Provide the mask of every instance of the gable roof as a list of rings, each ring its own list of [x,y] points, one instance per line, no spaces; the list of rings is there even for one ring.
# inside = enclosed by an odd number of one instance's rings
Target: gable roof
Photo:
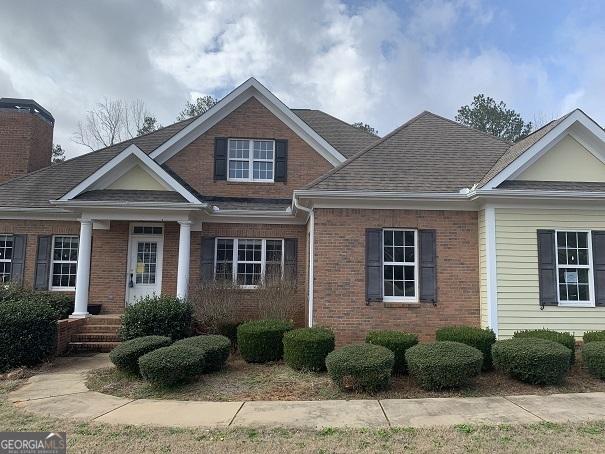
[[[365,149],[380,139],[377,135],[372,134],[351,125],[320,110],[308,109],[290,109],[343,155],[348,158]]]
[[[357,154],[342,165],[311,183],[306,189],[328,191],[412,192],[417,193],[458,193],[461,189],[470,187],[482,178],[510,146],[508,142],[426,111],[401,126],[365,150]]]

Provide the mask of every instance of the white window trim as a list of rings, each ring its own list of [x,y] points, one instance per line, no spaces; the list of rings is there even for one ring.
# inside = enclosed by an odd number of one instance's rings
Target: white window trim
[[[57,263],[75,263],[71,260],[54,260],[55,240],[57,237],[61,237],[78,238],[79,241],[79,235],[64,234],[66,235],[60,235],[52,235],[52,245],[50,258],[49,275],[49,291],[66,291],[71,292],[76,290],[76,286],[69,287],[57,286],[53,286],[54,264]],[[75,261],[76,265],[76,274],[77,270],[79,255],[79,242],[78,245],[78,259]]]
[[[12,234],[0,234],[0,237],[11,238],[12,240],[12,245],[11,247],[13,255],[14,253],[14,235]],[[0,263],[10,263],[12,264],[12,253],[11,255],[11,259],[8,259],[4,258],[0,259]],[[10,281],[12,277],[12,265],[11,266],[11,272],[9,273],[9,277],[8,281],[10,282]],[[0,280],[0,284],[4,283],[2,282],[4,281]],[[1,273],[4,274],[6,273]]]
[[[390,302],[399,303],[417,303],[420,301],[419,296],[419,269],[418,262],[419,258],[418,249],[418,230],[414,229],[384,228],[382,231],[381,252],[382,256],[382,268],[381,272],[382,276],[383,302],[392,303]],[[415,295],[414,297],[397,296],[384,296],[384,271],[385,265],[408,266],[412,264],[412,262],[384,262],[384,232],[391,231],[414,232],[414,273]]]
[[[592,249],[592,236],[590,230],[559,229],[555,231],[555,255],[556,261],[557,299],[559,307],[595,307],[594,271],[594,267]],[[590,299],[586,301],[579,301],[561,300],[560,295],[559,268],[571,268],[588,269],[588,274]],[[558,233],[587,233],[588,261],[589,265],[569,265],[559,264],[558,255]]]
[[[258,240],[262,241],[261,258],[261,282],[264,282],[266,270],[266,241],[281,241],[282,252],[281,255],[281,268],[282,280],[283,276],[285,263],[285,251],[284,249],[285,243],[283,238],[245,238],[223,237],[215,237],[214,260],[214,264],[213,268],[214,280],[216,278],[218,243],[219,240],[233,240],[232,271],[232,282],[236,284],[237,282],[238,249],[238,244],[240,240]],[[238,285],[239,288],[244,289],[255,289],[259,287],[258,285]],[[243,261],[240,263],[259,263],[256,261]]]
[[[275,140],[269,139],[255,139],[235,138],[228,138],[227,151],[227,181],[238,182],[272,183],[275,181]],[[231,161],[241,162],[245,162],[247,159],[239,158],[230,158],[230,143],[235,140],[240,141],[244,141],[248,140],[249,144],[248,153],[248,178],[232,178],[229,176],[230,164]],[[255,141],[271,142],[273,146],[273,159],[254,159],[254,143]],[[253,174],[254,161],[259,162],[272,162],[272,179],[254,179]]]

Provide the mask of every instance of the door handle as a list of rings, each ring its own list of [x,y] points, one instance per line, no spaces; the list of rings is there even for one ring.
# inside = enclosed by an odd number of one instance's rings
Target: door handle
[[[129,288],[133,288],[134,286],[133,277],[133,273],[130,273],[130,277],[128,286]]]

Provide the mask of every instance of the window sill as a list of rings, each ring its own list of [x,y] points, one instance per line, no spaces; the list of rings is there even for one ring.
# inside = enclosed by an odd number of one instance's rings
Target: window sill
[[[75,287],[52,287],[48,289],[50,290],[48,291],[57,292],[75,292]]]
[[[557,307],[578,308],[595,308],[595,305],[592,303],[571,303],[559,302]]]
[[[419,302],[399,302],[387,301],[382,304],[386,308],[403,308],[401,307],[410,308],[414,308],[421,307],[421,303]]]
[[[260,184],[263,185],[271,185],[277,183],[274,181],[247,181],[241,180],[243,181],[233,180],[226,180],[227,184],[240,185]]]

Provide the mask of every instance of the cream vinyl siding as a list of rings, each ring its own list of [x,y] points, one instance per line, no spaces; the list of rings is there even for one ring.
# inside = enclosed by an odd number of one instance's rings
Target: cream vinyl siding
[[[168,189],[162,185],[149,174],[149,173],[139,166],[135,166],[130,170],[120,177],[105,189],[120,190],[159,190],[164,191]]]
[[[496,213],[497,290],[498,300],[499,337],[505,338],[512,336],[514,332],[523,329],[545,328],[573,332],[578,339],[587,330],[605,330],[605,307],[581,308],[547,306],[540,311],[539,296],[537,247],[537,229],[598,230],[605,230],[605,211],[506,208],[497,208]]]
[[[479,227],[478,225],[479,239],[479,263],[480,285],[480,322],[482,327],[488,327],[488,309],[487,286],[487,269],[486,246],[486,234],[485,215],[485,211],[481,210],[478,214],[478,219]]]

